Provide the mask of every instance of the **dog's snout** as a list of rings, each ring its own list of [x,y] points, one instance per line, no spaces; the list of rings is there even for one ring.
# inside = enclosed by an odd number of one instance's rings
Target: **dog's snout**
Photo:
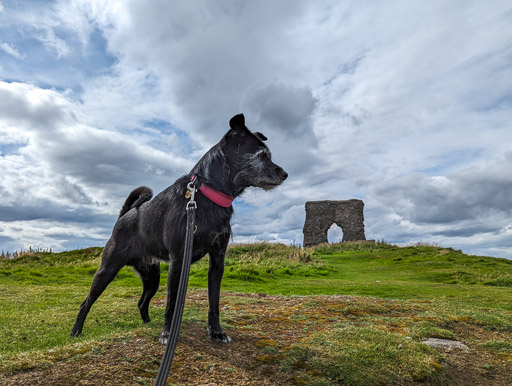
[[[283,181],[287,179],[288,175],[288,174],[285,170],[280,167],[276,165],[276,170],[275,168],[276,173],[280,175],[283,180]]]

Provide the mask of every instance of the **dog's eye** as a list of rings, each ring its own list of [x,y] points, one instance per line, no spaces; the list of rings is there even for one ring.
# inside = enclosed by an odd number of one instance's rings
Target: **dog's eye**
[[[268,157],[268,153],[266,152],[260,152],[259,154],[259,158],[262,159],[267,159]]]

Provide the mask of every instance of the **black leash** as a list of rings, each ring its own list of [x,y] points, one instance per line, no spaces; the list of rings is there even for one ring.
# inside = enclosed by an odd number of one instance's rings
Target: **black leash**
[[[176,301],[168,338],[164,354],[162,360],[154,385],[157,386],[164,386],[166,382],[172,362],[179,334],[185,301],[192,257],[193,245],[193,236],[195,229],[195,213],[197,208],[197,204],[194,200],[196,190],[194,182],[195,178],[187,185],[188,191],[186,197],[191,199],[186,205],[187,221],[185,241],[185,246],[179,285]]]

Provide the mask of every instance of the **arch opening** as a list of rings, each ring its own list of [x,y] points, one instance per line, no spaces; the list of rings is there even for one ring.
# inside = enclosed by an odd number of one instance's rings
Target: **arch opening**
[[[327,242],[330,244],[337,243],[341,243],[343,239],[343,232],[341,227],[340,227],[335,223],[333,223],[330,227],[327,232]]]

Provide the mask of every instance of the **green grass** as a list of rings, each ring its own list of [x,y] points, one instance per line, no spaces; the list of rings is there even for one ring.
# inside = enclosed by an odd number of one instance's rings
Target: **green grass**
[[[325,277],[330,274],[326,265],[319,256],[310,251],[303,251],[299,248],[276,244],[261,243],[249,245],[240,245],[230,248],[226,256],[223,289],[247,292],[261,288],[263,292],[284,294],[281,290],[272,291],[268,290],[275,285],[279,286],[299,278],[303,279]],[[189,283],[191,287],[207,287],[208,258],[192,265]]]
[[[512,356],[512,342],[492,340],[484,343],[482,345],[500,355],[502,355],[510,357]]]
[[[297,250],[292,247],[261,244],[252,250],[248,247],[233,247],[227,255],[223,289],[232,291],[289,295],[334,294],[347,294],[373,296],[394,299],[427,299],[446,300],[495,308],[512,309],[510,298],[512,291],[508,281],[512,276],[512,260],[487,257],[468,256],[459,251],[448,248],[422,246],[403,248],[384,243],[353,243],[320,246],[306,251],[302,262],[299,257],[293,257]],[[192,267],[189,285],[199,288],[207,285],[207,260],[205,259]],[[279,256],[290,256],[277,260],[274,256],[277,250]]]
[[[316,383],[323,379],[328,384],[333,381],[346,384],[391,384],[406,381],[423,381],[442,368],[440,363],[441,357],[435,350],[411,340],[402,335],[385,331],[370,327],[336,326],[315,334],[310,338],[293,347],[284,365],[300,369],[306,367],[317,372]]]
[[[324,245],[304,250],[297,247],[269,244],[238,245],[228,249],[222,291],[277,295],[350,295],[365,296],[367,300],[348,305],[332,316],[332,323],[300,342],[292,344],[282,357],[283,372],[306,366],[314,382],[339,382],[351,384],[388,383],[427,379],[440,372],[439,355],[418,342],[423,338],[433,337],[452,339],[457,337],[451,326],[458,323],[481,327],[489,331],[512,331],[512,261],[488,257],[468,256],[454,249],[429,246],[399,247],[383,243],[365,243]],[[141,323],[136,304],[142,290],[140,280],[129,268],[124,268],[94,306],[86,322],[84,337],[69,340],[68,335],[81,302],[85,298],[101,258],[102,248],[89,249],[59,253],[39,252],[0,262],[0,374],[39,366],[93,349],[97,350],[122,336],[157,335],[163,319],[163,305],[151,305],[150,314],[155,323],[146,326]],[[207,288],[208,257],[192,266],[189,282],[190,288]],[[482,343],[482,347],[492,352],[510,357],[512,353],[510,343],[494,340]],[[184,320],[204,320],[205,309],[190,309],[185,310]],[[227,324],[239,325],[238,314],[225,311],[222,316]],[[164,298],[167,265],[162,263],[161,285],[157,297]],[[299,310],[299,314],[293,316],[295,322],[302,323],[308,315]],[[337,315],[343,316],[348,324],[335,324]],[[371,299],[390,299],[390,303],[377,302]]]

